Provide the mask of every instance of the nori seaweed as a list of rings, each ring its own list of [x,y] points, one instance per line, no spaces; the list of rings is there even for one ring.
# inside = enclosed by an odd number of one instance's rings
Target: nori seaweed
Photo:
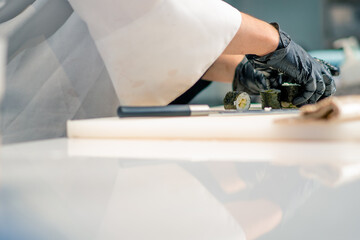
[[[299,84],[291,83],[283,83],[281,87],[281,106],[284,108],[298,108],[294,105],[293,104],[293,100],[299,95],[300,89],[301,86]]]
[[[292,103],[293,101],[298,95],[300,91],[300,86],[299,84],[289,83],[285,83],[281,85],[281,101],[286,102]]]
[[[265,108],[270,107],[273,109],[281,109],[280,96],[281,98],[281,91],[277,89],[270,89],[268,90],[264,90],[260,92],[262,108],[264,109]]]

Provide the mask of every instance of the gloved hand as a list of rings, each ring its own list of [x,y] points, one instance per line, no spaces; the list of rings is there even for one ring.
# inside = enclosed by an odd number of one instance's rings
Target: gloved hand
[[[270,68],[265,68],[263,69],[259,67],[256,71],[252,65],[245,56],[244,58],[238,65],[235,71],[234,79],[232,85],[233,90],[236,91],[245,92],[251,95],[259,95],[261,90],[265,90],[271,88],[280,88],[281,82],[281,77],[279,76],[279,72]]]
[[[317,102],[320,99],[330,96],[335,93],[336,89],[335,83],[328,66],[320,61],[316,60],[312,57],[302,48],[293,41],[291,39],[286,33],[280,30],[278,24],[272,24],[279,32],[280,40],[278,49],[271,53],[264,56],[250,55],[246,55],[250,63],[254,66],[255,70],[270,68],[278,71],[293,80],[292,82],[299,84],[303,87],[301,95],[294,100],[293,105],[303,105]]]

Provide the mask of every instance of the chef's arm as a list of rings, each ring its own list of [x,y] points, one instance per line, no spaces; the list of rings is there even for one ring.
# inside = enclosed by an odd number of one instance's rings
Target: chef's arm
[[[236,55],[222,54],[212,65],[203,76],[202,79],[204,80],[221,82],[226,83],[232,83],[234,78],[235,70],[239,63],[244,59],[244,55]]]
[[[207,71],[202,78],[206,80],[223,82],[228,83],[233,83],[235,70],[238,65],[243,59],[245,54],[255,54],[261,56],[269,53],[275,51],[279,43],[279,33],[273,26],[263,21],[242,13],[242,22],[240,27],[233,39],[222,54]]]
[[[250,54],[254,54],[259,56],[263,56],[276,50],[279,44],[279,33],[274,27],[267,23],[261,20],[255,18],[246,14],[242,13],[242,22],[240,27],[233,39],[230,43],[225,50],[223,54],[240,55]]]

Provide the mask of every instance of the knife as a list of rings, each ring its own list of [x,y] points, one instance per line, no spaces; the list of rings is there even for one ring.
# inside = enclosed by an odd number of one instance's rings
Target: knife
[[[228,114],[239,115],[268,114],[290,113],[293,112],[295,113],[299,111],[296,109],[278,109],[269,111],[263,110],[249,110],[245,111],[237,110],[220,110],[210,109],[209,105],[168,105],[166,106],[155,106],[143,107],[121,106],[118,108],[117,113],[120,118],[133,117],[158,117],[181,116],[206,116],[212,114]]]

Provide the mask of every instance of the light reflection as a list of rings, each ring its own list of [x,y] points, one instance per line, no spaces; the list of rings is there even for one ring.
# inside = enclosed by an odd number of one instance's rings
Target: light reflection
[[[0,211],[0,234],[8,233],[9,219],[13,219],[13,229],[34,229],[34,233],[47,235],[53,232],[69,239],[78,239],[96,234],[107,239],[126,239],[130,236],[151,239],[175,239],[175,235],[183,237],[190,236],[202,239],[220,239],[225,236],[236,236],[240,239],[255,239],[264,237],[278,229],[281,225],[294,219],[300,208],[306,204],[319,189],[330,186],[337,189],[345,183],[356,181],[360,173],[359,168],[353,161],[340,161],[334,158],[327,161],[309,158],[301,162],[298,158],[285,160],[285,153],[281,155],[273,154],[263,161],[254,158],[248,161],[240,156],[239,161],[226,159],[221,160],[219,155],[209,160],[189,159],[165,159],[166,155],[156,161],[153,154],[147,158],[103,157],[69,156],[66,140],[55,140],[42,143],[33,143],[4,147],[1,180],[0,204],[6,211]],[[182,146],[179,142],[172,142],[174,150]],[[150,144],[142,154],[146,154],[154,145]],[[29,151],[33,149],[40,149],[39,145],[43,144],[42,151]],[[234,151],[229,156],[236,157]],[[60,154],[58,145],[63,148]],[[137,149],[143,149],[140,144]]]
[[[253,163],[216,162],[212,163],[192,164],[180,164],[186,169],[194,175],[225,207],[243,229],[246,235],[247,239],[256,239],[272,231],[282,223],[292,218],[294,213],[311,195],[320,186],[317,182],[313,180],[305,178],[301,175],[297,166],[275,166],[268,163]]]

